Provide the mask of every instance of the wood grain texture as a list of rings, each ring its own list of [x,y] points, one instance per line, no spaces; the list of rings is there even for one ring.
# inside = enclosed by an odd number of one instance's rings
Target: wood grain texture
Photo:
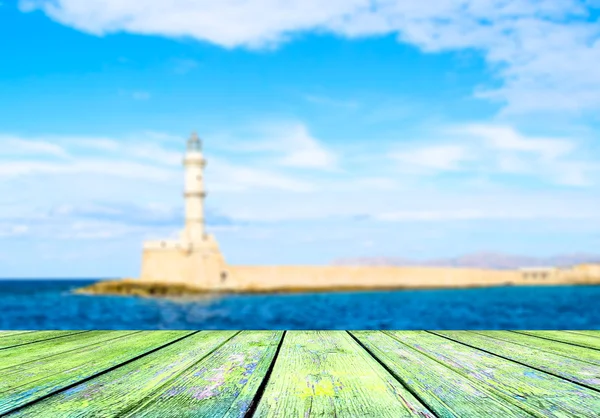
[[[552,340],[594,349],[600,350],[600,339],[595,336],[572,332],[562,331],[514,331],[521,333],[547,339]]]
[[[89,331],[89,332],[66,335],[62,335],[60,338],[46,339],[16,346],[0,351],[0,373],[11,373],[12,370],[19,371],[23,371],[27,367],[29,363],[39,360],[46,362],[52,362],[54,356],[60,356],[71,355],[72,352],[90,349],[95,345],[99,345],[106,344],[113,340],[135,333],[135,331],[123,331],[119,332],[105,331]]]
[[[85,347],[80,351],[72,352],[67,356],[58,356],[51,363],[43,359],[10,368],[3,371],[0,383],[0,414],[10,411],[40,398],[61,390],[71,385],[112,368],[143,354],[190,334],[190,332],[174,331],[152,331],[136,333],[112,340],[110,344],[102,344],[91,347]]]
[[[20,331],[18,332],[0,334],[0,349],[5,349],[31,343],[48,340],[52,340],[71,335],[75,335],[84,332],[82,331]]]
[[[428,408],[438,416],[447,417],[486,416],[503,417],[530,417],[529,413],[512,404],[506,402],[501,398],[462,375],[416,350],[379,331],[360,331],[351,333],[364,345],[366,349],[387,366],[394,376],[406,386],[411,388],[413,392]]]
[[[570,330],[566,332],[572,333],[588,335],[600,338],[600,331],[594,330],[588,331],[582,330],[572,331],[574,330]]]
[[[151,398],[155,392],[159,392],[180,374],[184,372],[235,335],[236,331],[204,331],[189,336],[162,349],[142,357],[109,373],[101,375],[36,403],[17,412],[10,416],[27,417],[50,416],[55,417],[78,416],[108,417],[121,416],[134,409],[147,398]]]
[[[545,417],[596,417],[600,408],[600,350],[594,348],[600,337],[588,331],[384,331],[198,331],[89,331],[72,334],[66,332],[0,331],[0,340],[18,344],[0,350],[0,416],[19,417],[190,417],[382,417],[454,417],[487,416],[505,418],[530,416]]]
[[[543,358],[545,352],[553,353],[594,364],[600,365],[600,352],[596,350],[561,342],[548,340],[543,338],[538,338],[534,336],[508,331],[473,331],[468,334],[481,334],[496,339],[509,342],[540,351],[539,355]],[[520,351],[520,347],[515,349]]]
[[[486,387],[496,395],[502,397],[506,402],[511,403],[537,416],[554,417],[574,416],[579,417],[594,417],[600,409],[600,392],[580,386],[574,383],[473,348],[424,331],[412,332],[387,332],[399,341],[423,353],[472,380],[483,387]]]
[[[237,335],[215,351],[208,357],[197,363],[161,388],[153,398],[146,400],[143,404],[122,417],[244,417],[248,411],[274,359],[277,348],[283,335],[283,331],[262,331],[246,332]]]
[[[435,417],[420,402],[344,331],[288,331],[265,391],[255,412],[254,417],[388,417],[392,418],[417,416],[426,417]]]
[[[475,333],[468,333],[453,331],[435,331],[434,334],[443,336],[478,349],[483,350],[510,360],[515,361],[530,367],[557,375],[571,381],[600,391],[600,366],[549,352],[544,352],[534,348],[492,338],[488,336]],[[600,352],[597,352],[599,361],[600,359]]]
[[[23,333],[29,333],[34,332],[36,331],[28,330],[18,330],[8,331],[2,330],[4,331],[0,331],[0,339],[7,336],[15,335]]]

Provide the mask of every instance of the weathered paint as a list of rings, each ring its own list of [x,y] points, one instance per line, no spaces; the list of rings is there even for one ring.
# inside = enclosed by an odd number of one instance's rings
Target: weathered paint
[[[533,336],[510,331],[472,331],[471,333],[481,334],[496,339],[521,345],[533,349],[538,350],[538,354],[542,359],[546,352],[557,354],[590,363],[600,365],[600,351],[557,341],[553,341]],[[515,349],[519,351],[520,347]]]
[[[37,417],[45,414],[49,416],[63,416],[72,411],[85,410],[86,416],[103,417],[123,416],[128,411],[132,410],[166,386],[180,374],[196,364],[237,333],[234,331],[204,331],[187,337],[158,351],[152,353],[121,367],[110,373],[101,375],[71,388],[15,413],[14,416],[25,417]]]
[[[600,338],[590,335],[583,334],[575,332],[563,331],[515,331],[541,338],[545,338],[553,341],[557,341],[589,348],[600,350]]]
[[[135,332],[131,331],[114,332],[108,331],[89,331],[89,332],[65,335],[52,339],[45,338],[45,339],[0,350],[0,373],[6,373],[6,368],[15,368],[15,365],[27,365],[36,360],[42,360],[45,362],[52,362],[55,356],[59,356],[70,355],[71,351],[76,351],[87,350],[98,344],[102,345]]]
[[[164,386],[151,398],[147,399],[143,404],[122,417],[165,417],[169,416],[186,417],[244,417],[250,407],[259,387],[272,363],[278,346],[283,335],[283,331],[259,331],[251,332],[247,331],[237,335],[202,361],[197,363]]]
[[[491,391],[431,358],[379,331],[361,331],[352,333],[378,360],[384,364],[393,372],[394,376],[406,386],[411,388],[421,401],[427,405],[438,417],[491,416],[496,417],[527,417],[531,415],[513,404],[504,402],[502,398],[494,395]]]
[[[63,356],[57,356],[50,362],[44,359],[22,364],[18,364],[2,371],[2,378],[0,382],[0,414],[5,413],[42,397],[60,390],[89,377],[106,371],[138,356],[190,334],[190,332],[174,331],[151,331],[131,334],[121,338],[115,339],[109,344],[103,344],[97,345],[92,348],[86,347],[76,352],[71,352]]]
[[[5,331],[0,334],[0,349],[4,349],[21,345],[33,343],[50,339],[54,339],[80,333],[86,331],[40,331],[36,332],[32,331],[25,331],[9,332]]]
[[[291,331],[287,333],[267,387],[255,413],[254,417],[307,417],[311,416],[334,417],[406,417],[413,416],[430,417],[434,416],[407,390],[345,332],[341,331]]]
[[[470,347],[424,331],[411,333],[401,332],[388,332],[397,340],[425,354],[492,391],[495,395],[500,396],[507,402],[512,403],[538,416],[553,417],[575,416],[580,417],[594,417],[600,409],[600,392],[583,387],[569,381],[499,357],[495,355]]]
[[[432,417],[488,416],[593,417],[600,409],[600,390],[593,378],[598,368],[597,356],[600,351],[591,347],[600,340],[595,334],[583,331],[489,332],[358,331],[350,333],[343,331],[204,331],[92,331],[75,334],[36,332],[0,333],[0,340],[27,336],[27,343],[0,350],[0,414],[15,417],[178,417],[182,416],[239,417],[286,417],[290,416],[385,417],[419,416]]]
[[[543,371],[554,374],[569,380],[595,389],[600,391],[600,366],[547,351],[543,352],[535,348],[495,339],[488,336],[475,333],[467,333],[452,331],[438,331],[437,334],[474,347]],[[600,351],[588,350],[595,353],[596,357],[600,362]]]

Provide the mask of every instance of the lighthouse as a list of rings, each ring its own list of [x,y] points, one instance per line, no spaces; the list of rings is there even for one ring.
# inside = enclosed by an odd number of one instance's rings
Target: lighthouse
[[[204,170],[206,163],[202,153],[202,143],[198,136],[194,131],[191,135],[187,142],[186,152],[183,160],[185,181],[184,188],[185,216],[185,224],[182,236],[182,241],[189,243],[192,247],[200,244],[208,238],[205,231],[204,206],[204,201],[206,194],[204,183]]]
[[[184,203],[184,224],[178,239],[166,239],[145,241],[143,245],[141,278],[148,281],[159,282],[182,283],[208,289],[215,289],[232,284],[224,258],[213,235],[207,233],[205,226],[205,210],[204,203],[206,196],[204,177],[204,169],[207,164],[202,152],[202,142],[194,131],[187,141],[185,153],[183,157],[184,177],[183,193]]]

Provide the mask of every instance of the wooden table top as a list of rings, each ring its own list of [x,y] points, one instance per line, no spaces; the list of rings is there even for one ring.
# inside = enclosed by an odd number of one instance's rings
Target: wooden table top
[[[0,331],[0,416],[19,417],[336,417],[526,417],[600,417],[600,331],[240,331]]]

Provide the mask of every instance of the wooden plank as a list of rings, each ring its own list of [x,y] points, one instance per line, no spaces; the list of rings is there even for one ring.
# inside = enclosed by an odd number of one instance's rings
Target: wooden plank
[[[368,351],[382,363],[386,365],[392,374],[407,387],[433,412],[438,416],[449,417],[489,416],[494,417],[530,417],[531,415],[515,405],[505,402],[502,398],[495,395],[486,388],[473,382],[461,374],[432,359],[420,352],[379,331],[358,331],[352,333]]]
[[[570,330],[567,332],[581,334],[592,336],[595,337],[600,338],[600,331],[594,330]]]
[[[107,373],[28,406],[10,415],[12,417],[64,416],[75,411],[85,411],[85,416],[102,417],[123,416],[127,411],[133,409],[145,399],[151,399],[153,394],[169,384],[172,380],[205,357],[236,334],[236,331],[206,331],[197,333]],[[178,410],[172,408],[171,412]]]
[[[20,365],[24,366],[28,363],[37,360],[52,361],[52,356],[63,355],[70,355],[69,353],[74,350],[79,350],[95,344],[102,344],[107,342],[140,331],[121,331],[117,332],[107,331],[88,331],[90,332],[80,333],[69,335],[63,335],[59,338],[44,340],[16,346],[4,350],[0,350],[0,370],[2,370]]]
[[[600,365],[600,353],[592,349],[556,341],[552,341],[542,338],[538,338],[530,335],[522,334],[510,331],[471,331],[474,333],[485,335],[492,338],[521,345],[544,352],[548,352],[568,357],[593,364]],[[543,357],[543,353],[538,354]]]
[[[491,391],[505,400],[535,415],[549,417],[575,416],[580,417],[595,416],[600,409],[600,393],[566,380],[464,345],[424,331],[410,332],[386,332],[401,342],[427,355]]]
[[[435,417],[424,406],[372,357],[345,331],[288,331],[286,335],[265,390],[255,411],[253,417],[306,417],[310,416],[335,417],[405,417],[410,416]]]
[[[600,366],[549,352],[545,352],[530,347],[492,338],[485,335],[470,332],[458,331],[434,331],[435,334],[447,337],[461,343],[489,352],[507,359],[512,360],[536,369],[556,375],[585,386],[600,390]],[[598,360],[600,360],[600,352],[597,352]]]
[[[91,331],[84,340],[84,342],[79,342],[81,337],[67,343],[69,349],[62,353],[62,346],[56,349],[51,346],[54,340],[42,342],[41,350],[38,350],[37,344],[33,346],[28,344],[4,351],[0,351],[0,366],[3,366],[0,370],[4,382],[10,374],[20,374],[37,373],[40,367],[47,366],[53,364],[56,356],[60,359],[66,356],[70,357],[76,354],[86,352],[91,353],[94,349],[98,348],[110,341],[126,337],[141,331]],[[47,349],[50,355],[46,357],[44,349]],[[91,339],[91,344],[84,344]]]
[[[563,331],[514,331],[523,334],[532,335],[541,338],[545,338],[553,341],[557,341],[580,346],[600,350],[600,339],[593,336],[583,334],[571,333]]]
[[[13,331],[0,331],[0,339],[5,337],[14,335],[28,333],[34,332],[36,331],[26,330],[15,330]]]
[[[161,417],[173,416],[184,417],[244,417],[248,412],[259,388],[272,364],[278,347],[283,335],[283,331],[257,331],[255,332],[244,332],[236,336],[206,358],[161,388],[152,398],[148,398],[136,408],[121,416],[126,417],[148,416]]]
[[[8,374],[13,369],[5,369],[0,380],[0,414],[8,412],[16,408],[66,388],[83,380],[88,379],[163,346],[190,335],[190,331],[151,331],[132,334],[118,339],[112,340],[110,344],[101,344],[85,348],[76,352],[72,352],[67,356],[58,356],[52,362],[48,362],[43,359],[28,363],[24,371],[19,371],[19,365],[15,366],[16,372]],[[33,369],[30,365],[36,365]]]
[[[36,331],[34,332],[16,332],[12,334],[4,335],[0,340],[0,350],[18,346],[20,345],[33,343],[50,339],[59,338],[84,332],[85,331]]]

